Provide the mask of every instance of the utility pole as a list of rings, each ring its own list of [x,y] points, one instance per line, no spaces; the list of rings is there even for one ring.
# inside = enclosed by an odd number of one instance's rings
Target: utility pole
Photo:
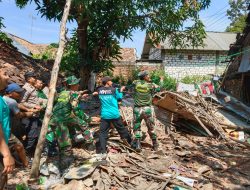
[[[32,40],[32,32],[33,28],[34,20],[36,20],[36,17],[35,17],[31,14],[30,13],[29,18],[31,18],[31,27],[30,36],[31,40],[30,41]]]

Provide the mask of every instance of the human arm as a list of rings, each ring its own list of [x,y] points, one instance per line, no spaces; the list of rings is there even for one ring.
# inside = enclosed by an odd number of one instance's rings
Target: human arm
[[[123,95],[122,91],[120,93],[116,87],[115,94],[116,99],[119,99],[117,100],[122,99]],[[120,89],[122,90],[122,88]]]
[[[2,130],[2,126],[0,122],[0,151],[3,157],[3,162],[4,168],[3,173],[9,173],[13,171],[11,170],[13,170],[15,166],[15,162],[12,156],[11,155],[11,154],[7,145],[4,139],[4,135]]]
[[[27,108],[22,105],[21,106],[21,108],[26,110],[26,112],[21,112],[19,106],[20,108],[20,106],[15,100],[11,99],[10,100],[9,98],[8,103],[9,108],[14,115],[19,118],[30,117],[32,117],[33,113],[33,111],[32,110]]]
[[[30,112],[34,110],[26,107],[22,104],[18,104],[18,108],[23,111],[28,112]]]

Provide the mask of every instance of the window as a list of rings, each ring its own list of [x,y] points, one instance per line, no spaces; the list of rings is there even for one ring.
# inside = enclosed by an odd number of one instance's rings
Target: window
[[[184,55],[180,54],[179,57],[180,60],[184,59]]]
[[[188,60],[192,60],[192,55],[188,55]]]

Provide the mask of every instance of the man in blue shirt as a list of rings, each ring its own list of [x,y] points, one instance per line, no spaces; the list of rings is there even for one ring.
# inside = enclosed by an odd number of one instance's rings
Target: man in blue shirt
[[[10,125],[9,127],[10,120],[9,109],[6,103],[0,95],[0,152],[2,157],[0,163],[0,189],[2,190],[7,182],[7,177],[6,173],[10,173],[13,169],[15,164],[14,160],[11,154],[7,145],[9,136],[10,134]],[[5,74],[3,70],[1,70],[0,73],[0,91],[1,91],[7,86],[8,82],[8,78]]]
[[[101,153],[105,156],[102,157],[105,158],[107,140],[110,127],[111,123],[112,123],[117,130],[122,139],[126,144],[130,144],[131,142],[131,137],[128,131],[124,126],[121,119],[119,110],[118,105],[118,100],[122,98],[123,94],[122,92],[125,88],[126,87],[122,87],[119,92],[117,88],[113,88],[112,85],[112,80],[110,77],[106,76],[102,80],[103,87],[98,88],[98,92],[94,93],[94,95],[99,95],[99,98],[101,102],[101,119],[100,134],[99,138],[100,142]]]

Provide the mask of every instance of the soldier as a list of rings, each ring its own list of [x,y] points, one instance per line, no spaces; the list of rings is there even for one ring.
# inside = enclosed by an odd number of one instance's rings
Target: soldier
[[[81,93],[78,92],[80,79],[78,79],[74,76],[72,76],[67,78],[67,83],[69,90],[65,90],[59,93],[57,100],[53,109],[53,114],[51,118],[50,124],[52,129],[53,130],[59,146],[59,149],[63,152],[71,148],[72,144],[71,139],[70,132],[75,132],[75,130],[79,130],[83,131],[84,139],[88,142],[93,142],[93,132],[88,128],[91,118],[83,112],[80,108],[78,103]]]
[[[152,112],[153,112],[152,103],[152,98],[153,94],[155,91],[159,91],[160,89],[157,85],[151,82],[150,81],[149,75],[148,71],[142,71],[138,74],[139,80],[135,80],[133,83],[134,90],[135,92],[134,97],[134,101],[135,103],[133,112],[134,118],[134,125],[133,130],[135,137],[135,142],[134,147],[137,151],[141,151],[141,140],[142,136],[141,127],[141,121],[144,119],[146,123],[148,130],[148,134],[149,134],[153,144],[153,150],[157,150],[158,148],[157,136],[155,130],[155,123]],[[161,77],[161,83],[163,79]]]

